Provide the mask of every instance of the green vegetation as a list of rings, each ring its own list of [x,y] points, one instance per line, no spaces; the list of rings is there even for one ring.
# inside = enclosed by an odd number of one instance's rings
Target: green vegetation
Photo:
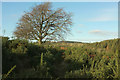
[[[58,79],[61,78],[109,78],[118,78],[119,76],[119,71],[118,62],[119,56],[118,58],[118,53],[120,50],[118,50],[119,45],[119,39],[108,40],[100,42],[92,43],[79,43],[71,42],[73,43],[67,42],[61,42],[55,43],[51,42],[47,42],[41,45],[37,45],[36,43],[31,43],[26,40],[21,40],[17,39],[11,40],[10,41],[8,37],[2,37],[2,54],[3,58],[2,63],[3,74],[9,73],[7,72],[10,70],[11,70],[9,75],[6,76],[9,78],[54,78]],[[11,68],[15,65],[16,65],[13,71]]]
[[[16,65],[14,65],[8,72],[8,73],[3,75],[2,78],[2,80],[6,79],[11,72],[16,68]]]

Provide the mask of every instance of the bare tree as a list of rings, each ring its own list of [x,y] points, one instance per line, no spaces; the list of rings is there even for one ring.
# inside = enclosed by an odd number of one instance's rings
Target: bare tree
[[[60,8],[55,10],[52,9],[51,4],[50,2],[46,2],[48,3],[44,3],[36,6],[37,7],[31,8],[33,9],[29,12],[25,12],[25,13],[19,21],[18,25],[15,32],[14,33],[16,37],[21,38],[33,40],[38,40],[39,44],[43,44],[42,43],[48,40],[59,40],[64,39],[64,35],[70,31],[70,28],[72,24],[71,18],[71,14],[70,13],[66,13],[63,9]]]

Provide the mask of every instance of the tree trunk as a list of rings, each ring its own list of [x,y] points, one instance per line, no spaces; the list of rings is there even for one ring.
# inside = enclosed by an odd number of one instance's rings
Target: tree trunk
[[[40,45],[42,44],[42,40],[40,38],[38,42],[39,42],[39,46]]]

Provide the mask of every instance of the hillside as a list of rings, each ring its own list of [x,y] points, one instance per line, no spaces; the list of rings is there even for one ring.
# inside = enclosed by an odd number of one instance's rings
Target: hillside
[[[83,42],[71,41],[60,41],[57,43],[81,43]]]
[[[72,42],[66,41],[67,42],[50,43],[46,43],[40,46],[34,43],[30,43],[26,40],[21,40],[17,39],[13,40],[8,40],[8,38],[7,37],[3,37],[2,40],[2,51],[3,56],[2,54],[3,61],[2,59],[3,74],[6,74],[12,67],[16,65],[16,68],[9,74],[8,78],[118,78],[118,71],[120,70],[118,67],[118,55],[119,39],[107,40],[101,42],[91,43]]]

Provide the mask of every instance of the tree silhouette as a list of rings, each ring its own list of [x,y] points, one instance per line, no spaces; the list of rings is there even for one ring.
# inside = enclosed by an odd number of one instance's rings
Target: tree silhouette
[[[71,13],[69,13],[65,12],[62,8],[59,8],[55,10],[52,9],[51,4],[50,2],[46,2],[48,3],[44,3],[36,6],[37,7],[31,8],[33,9],[29,12],[25,12],[25,13],[21,18],[17,24],[18,24],[18,25],[15,32],[14,33],[16,37],[23,39],[37,40],[39,43],[40,44],[41,44],[46,41],[57,40],[64,40],[64,35],[70,31],[70,28],[72,24],[71,17]]]

